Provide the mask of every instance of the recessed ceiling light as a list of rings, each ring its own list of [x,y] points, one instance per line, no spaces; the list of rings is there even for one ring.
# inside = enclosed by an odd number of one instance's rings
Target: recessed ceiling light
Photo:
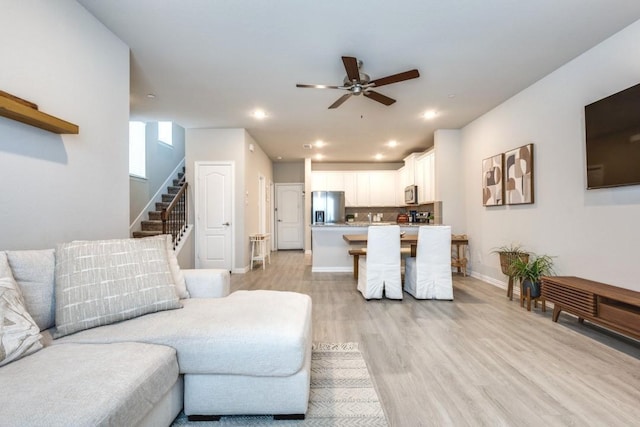
[[[277,160],[281,160],[284,158],[281,156],[277,156]]]
[[[150,93],[146,95],[148,97],[146,98],[153,99],[157,96],[155,94],[151,93]]]
[[[325,142],[321,140],[317,140],[314,144],[314,146],[318,148],[323,148],[321,147],[325,146]]]
[[[379,153],[374,156],[376,160],[381,160],[383,157],[383,155]]]
[[[258,109],[253,112],[253,117],[260,120],[266,118],[267,116],[266,112],[260,109]]]
[[[423,113],[423,118],[429,120],[434,118],[437,116],[437,112],[433,110],[430,110]]]
[[[316,159],[317,160],[322,160],[324,156],[322,154],[318,153],[318,155],[317,153],[315,157]]]
[[[397,146],[398,144],[396,140],[390,140],[387,144],[388,147],[392,147],[392,148]]]

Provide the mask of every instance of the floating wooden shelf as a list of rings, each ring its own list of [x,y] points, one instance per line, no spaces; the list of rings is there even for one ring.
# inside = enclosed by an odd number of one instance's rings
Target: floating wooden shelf
[[[79,126],[39,111],[37,105],[4,92],[0,91],[0,115],[38,128],[59,134],[79,134]]]

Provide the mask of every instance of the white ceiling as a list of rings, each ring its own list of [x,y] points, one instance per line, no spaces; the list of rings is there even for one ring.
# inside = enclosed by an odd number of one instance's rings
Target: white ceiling
[[[171,120],[186,128],[246,128],[273,161],[289,161],[323,153],[327,162],[371,162],[375,153],[384,154],[383,161],[398,161],[411,152],[423,150],[432,144],[434,130],[463,126],[608,37],[640,18],[640,1],[624,0],[351,0],[108,0],[77,0],[131,48],[131,119],[144,121]],[[388,107],[361,96],[353,97],[336,110],[327,108],[345,92],[339,90],[295,88],[296,83],[340,85],[346,73],[341,60],[341,56],[355,56],[364,62],[363,70],[374,79],[416,68],[421,74],[420,78],[382,87],[377,91],[398,101]],[[319,138],[328,144],[322,149],[305,150],[302,145],[312,143]],[[264,108],[269,117],[259,122],[250,115],[255,108]],[[437,110],[438,116],[429,122],[420,115],[427,110]],[[397,148],[384,147],[391,138],[399,141]],[[145,96],[150,93],[157,95],[153,100]]]

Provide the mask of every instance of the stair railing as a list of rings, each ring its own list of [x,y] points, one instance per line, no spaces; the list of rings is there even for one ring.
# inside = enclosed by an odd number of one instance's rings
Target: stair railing
[[[163,234],[171,234],[173,241],[174,250],[177,247],[188,226],[188,212],[187,210],[188,206],[187,193],[188,184],[183,176],[179,184],[181,188],[167,207],[162,209],[161,215],[162,223],[162,230]]]

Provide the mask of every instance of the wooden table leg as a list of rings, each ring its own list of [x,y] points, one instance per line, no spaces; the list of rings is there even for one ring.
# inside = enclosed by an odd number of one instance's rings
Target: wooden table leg
[[[554,303],[554,307],[552,317],[552,321],[557,323],[559,315],[561,311],[561,307],[560,304],[556,303]]]
[[[354,279],[358,280],[359,261],[359,255],[355,254],[353,256],[354,261],[354,265],[353,270]]]

